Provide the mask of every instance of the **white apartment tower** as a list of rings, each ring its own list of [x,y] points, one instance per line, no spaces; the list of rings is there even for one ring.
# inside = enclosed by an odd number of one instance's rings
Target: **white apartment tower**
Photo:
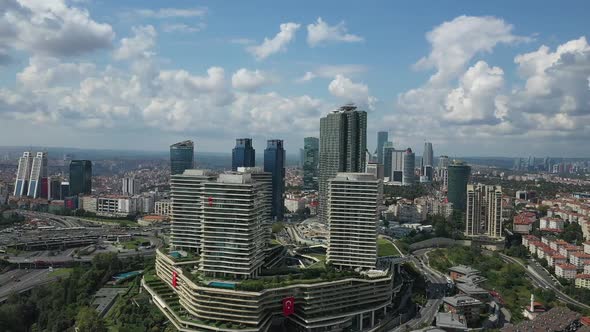
[[[28,182],[30,178],[32,165],[33,161],[33,157],[32,153],[27,151],[23,153],[23,156],[19,159],[19,163],[17,171],[16,179],[15,183],[14,196],[26,196],[28,192]]]
[[[264,258],[265,233],[270,221],[269,217],[266,212],[268,208],[265,195],[264,184],[256,181],[247,173],[232,172],[219,175],[217,181],[205,182],[203,186],[202,211],[202,232],[199,270],[210,277],[229,277],[237,279],[244,279],[252,277],[257,277],[261,270]]]
[[[502,190],[500,186],[486,185],[479,184],[477,185],[467,185],[466,227],[465,232],[465,236],[479,236],[484,235],[493,238],[502,238]]]
[[[171,176],[170,210],[171,224],[171,243],[173,248],[186,250],[195,252],[199,252],[200,248],[202,208],[203,192],[203,183],[214,179],[214,176],[209,171],[203,170],[187,169],[181,174],[176,174]]]
[[[44,178],[47,179],[47,173],[48,157],[46,152],[37,152],[36,156],[32,159],[32,163],[30,172],[30,176],[28,186],[28,196],[35,198],[37,198],[41,196],[42,183]]]
[[[327,217],[329,230],[327,261],[339,268],[357,268],[370,269],[375,267],[377,254],[377,248],[376,241],[377,235],[378,207],[382,199],[382,181],[371,174],[361,173],[338,173],[335,177],[329,180],[328,191]]]
[[[133,177],[126,177],[122,179],[122,191],[124,195],[129,195],[131,196],[139,193],[139,182]]]

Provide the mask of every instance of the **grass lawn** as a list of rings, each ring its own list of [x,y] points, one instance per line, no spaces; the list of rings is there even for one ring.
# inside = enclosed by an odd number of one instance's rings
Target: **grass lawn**
[[[125,250],[126,249],[133,250],[138,248],[142,243],[146,242],[150,242],[151,241],[147,238],[142,238],[144,237],[140,238],[134,238],[133,240],[121,242],[121,244]]]
[[[401,256],[400,252],[395,248],[392,242],[386,239],[381,238],[377,238],[377,253],[379,257],[386,256]]]
[[[64,277],[69,275],[73,270],[73,268],[55,268],[51,273],[50,271],[49,276],[54,277]]]

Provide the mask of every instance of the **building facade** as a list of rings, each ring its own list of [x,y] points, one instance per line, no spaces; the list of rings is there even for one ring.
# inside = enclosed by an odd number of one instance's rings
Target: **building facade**
[[[303,185],[304,189],[309,190],[318,190],[319,156],[319,139],[315,137],[305,137],[304,140],[303,165]]]
[[[320,119],[320,157],[319,194],[320,198],[319,215],[320,222],[326,222],[328,183],[329,179],[333,178],[339,172],[363,172],[366,164],[366,142],[367,112],[358,110],[355,105],[346,105],[337,110]]]
[[[139,193],[140,192],[139,187],[139,182],[133,177],[124,177],[122,180],[122,193],[125,195],[135,195]]]
[[[14,190],[14,196],[18,197],[23,196],[27,196],[29,187],[29,183],[33,161],[33,157],[32,153],[27,151],[23,153],[23,156],[19,160]]]
[[[402,183],[404,186],[413,185],[415,182],[415,153],[409,148],[403,153],[403,179]]]
[[[48,157],[46,152],[37,152],[36,156],[33,159],[30,173],[28,193],[29,197],[37,198],[41,197],[43,198],[47,198],[47,175]]]
[[[241,138],[236,140],[236,144],[232,151],[232,170],[237,171],[238,167],[255,167],[255,150],[253,147],[251,138]]]
[[[466,207],[466,223],[465,236],[477,236],[484,235],[493,238],[499,238],[503,237],[502,232],[502,190],[500,186],[480,185],[467,185],[466,194],[467,198]]]
[[[383,154],[383,148],[386,142],[388,142],[388,132],[384,131],[381,131],[377,133],[377,146],[376,151],[377,159],[377,163],[382,164],[384,163]]]
[[[90,160],[71,160],[69,168],[69,195],[73,196],[78,195],[90,195],[92,190],[92,164]]]
[[[421,164],[421,175],[425,177],[428,183],[433,181],[434,175],[434,159],[432,143],[430,142],[425,142],[423,154]]]
[[[174,144],[170,146],[170,159],[171,175],[182,174],[185,170],[193,168],[194,162],[194,142],[190,140],[179,142]]]
[[[267,147],[264,152],[264,171],[272,174],[272,194],[271,217],[276,220],[283,220],[284,212],[284,202],[285,180],[285,170],[286,154],[284,149],[282,140],[268,140]]]
[[[454,209],[462,211],[465,211],[466,207],[466,203],[467,183],[468,185],[471,169],[471,167],[464,163],[460,161],[455,161],[448,166],[448,188],[447,197],[449,201],[453,204]]]

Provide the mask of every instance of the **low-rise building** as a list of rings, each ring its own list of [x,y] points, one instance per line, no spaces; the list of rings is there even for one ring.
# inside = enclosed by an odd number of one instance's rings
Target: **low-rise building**
[[[462,265],[457,265],[459,266],[454,266],[450,268],[449,269],[450,277],[452,280],[456,280],[464,276],[478,275],[482,274],[479,271],[468,266]]]
[[[563,264],[557,264],[555,267],[555,273],[558,277],[570,280],[575,279],[576,275],[577,267],[571,264],[565,263]]]
[[[542,331],[576,331],[576,329],[579,325],[579,321],[582,315],[565,307],[555,307],[550,310],[537,316],[534,320],[521,322],[516,325],[509,325],[504,327],[499,331],[504,332]]]
[[[580,252],[573,252],[569,257],[569,262],[573,265],[574,265],[579,269],[583,269],[585,265],[590,265],[590,254],[587,254],[583,252],[579,251]]]
[[[154,214],[164,216],[170,216],[170,200],[159,200],[161,201],[156,201],[154,204]]]
[[[543,230],[553,230],[555,229],[564,230],[565,221],[559,218],[544,217],[540,219],[540,229]]]
[[[537,241],[541,240],[536,236],[532,235],[526,235],[522,237],[522,245],[526,247],[528,250],[529,243],[532,241]]]
[[[446,313],[440,312],[436,314],[436,326],[446,331],[468,331],[467,322],[463,316],[451,313]]]
[[[566,246],[570,244],[569,243],[561,239],[560,239],[550,242],[550,246],[553,250],[558,251],[560,251],[561,248]]]
[[[590,289],[590,274],[577,274],[575,280],[575,287],[577,288],[581,288]]]
[[[584,268],[584,274],[590,274],[590,265],[586,265]]]
[[[569,259],[570,255],[576,252],[582,252],[583,250],[582,248],[574,245],[567,245],[561,248],[560,249],[560,254],[567,257],[569,261]]]
[[[489,292],[481,287],[471,283],[456,283],[456,288],[459,294],[464,294],[479,300],[483,302],[487,302],[489,300],[490,296]]]
[[[583,243],[584,253],[590,254],[590,241]]]
[[[446,313],[447,312],[464,316],[466,321],[469,326],[478,322],[484,305],[481,301],[475,298],[469,296],[463,295],[457,295],[450,297],[444,297],[443,302]]]
[[[536,214],[532,212],[522,212],[514,217],[513,226],[513,232],[521,234],[529,234],[532,230],[533,226],[536,221]]]
[[[563,264],[567,263],[567,258],[564,256],[556,252],[554,252],[554,253],[547,256],[546,258],[549,266],[554,267],[558,264]]]

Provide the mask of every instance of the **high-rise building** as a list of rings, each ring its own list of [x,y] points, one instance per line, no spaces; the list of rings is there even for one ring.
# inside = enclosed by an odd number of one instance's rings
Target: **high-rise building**
[[[60,200],[60,193],[61,179],[57,177],[49,177],[48,180],[48,193],[47,198],[50,200]]]
[[[382,131],[381,131],[377,133],[377,147],[376,151],[377,159],[377,163],[383,164],[384,163],[383,154],[383,148],[385,144],[388,140],[388,132]]]
[[[277,220],[283,220],[284,210],[285,173],[285,166],[286,156],[282,140],[267,140],[267,147],[264,152],[264,171],[272,174],[272,194],[271,217]]]
[[[327,261],[338,268],[354,268],[370,269],[374,268],[376,263],[376,252],[377,248],[376,241],[377,235],[378,207],[382,199],[382,181],[370,174],[362,173],[338,173],[335,177],[329,180],[328,201],[327,207],[328,213],[329,237],[327,255]]]
[[[448,168],[449,164],[449,157],[445,155],[441,155],[438,160],[438,168],[440,169],[444,168]]]
[[[433,152],[432,143],[425,141],[423,154],[421,164],[421,174],[426,180],[422,182],[432,182],[434,175],[434,159]]]
[[[171,175],[181,174],[187,169],[192,169],[194,166],[194,143],[190,140],[179,142],[174,144],[170,146],[170,159]]]
[[[304,189],[311,190],[318,190],[319,152],[319,139],[315,137],[305,137],[304,140],[304,155],[303,168],[304,176],[303,174]]]
[[[74,196],[82,194],[89,195],[91,194],[92,182],[91,180],[92,176],[92,165],[90,160],[73,160],[70,162],[69,171],[70,171],[69,176],[69,195]]]
[[[452,203],[455,210],[465,211],[466,207],[466,191],[468,182],[470,177],[471,167],[464,163],[465,162],[455,160],[453,163],[448,166],[448,190],[447,195],[448,201]]]
[[[484,235],[493,238],[502,238],[502,190],[500,186],[486,185],[479,184],[477,185],[467,185],[466,194],[466,221],[465,236],[477,236]]]
[[[366,141],[367,113],[364,111],[359,111],[355,105],[345,105],[338,110],[330,113],[325,117],[321,118],[320,123],[320,158],[319,165],[320,169],[319,180],[319,192],[320,204],[319,215],[320,221],[327,222],[326,208],[327,204],[328,180],[334,177],[339,172],[363,172],[366,164]]]
[[[230,277],[236,279],[242,279],[259,276],[264,258],[265,235],[269,222],[265,217],[265,206],[263,184],[252,179],[250,174],[238,173],[219,174],[218,180],[204,183],[203,217],[201,222],[202,230],[202,246],[200,256],[199,270],[206,275],[213,277]]]
[[[70,183],[65,181],[62,181],[60,185],[59,200],[64,200],[68,197],[70,197]]]
[[[412,152],[411,148],[407,148],[403,155],[403,179],[402,183],[404,186],[411,185],[415,184],[415,154],[416,153]]]
[[[124,177],[122,180],[122,193],[125,195],[131,195],[131,196],[139,193],[139,182],[133,177]]]
[[[378,179],[383,181],[384,177],[384,165],[376,162],[368,162],[366,168],[365,173],[371,174],[375,176]]]
[[[397,150],[393,147],[393,143],[387,142],[384,146],[383,150],[384,156],[383,155],[384,165],[384,172],[385,180],[395,185],[403,185],[403,167],[404,163],[403,158],[404,158],[405,150]]]
[[[241,138],[236,140],[236,144],[232,151],[232,170],[235,171],[240,167],[255,167],[255,150],[252,145],[252,138]]]
[[[45,196],[47,192],[46,185],[47,187],[47,170],[48,160],[46,152],[37,152],[36,156],[33,159],[31,168],[29,181],[28,196],[35,198],[41,197],[42,191],[45,191]],[[45,188],[42,186],[45,185]]]
[[[171,175],[170,188],[170,202],[171,234],[170,239],[172,247],[179,249],[195,252],[199,252],[200,248],[202,213],[202,206],[204,198],[203,189],[203,183],[213,180],[214,176],[210,171],[202,170],[189,169],[180,174]]]
[[[31,170],[33,161],[33,157],[32,153],[27,151],[23,153],[23,156],[19,159],[19,163],[17,171],[14,192],[14,196],[26,196],[28,193]]]
[[[249,174],[253,180],[262,184],[262,188],[265,204],[265,210],[266,215],[265,219],[270,221],[272,220],[271,215],[272,197],[272,175],[270,172],[266,172],[260,167],[239,167],[237,171],[240,173]],[[269,225],[267,237],[269,237],[271,228]]]
[[[447,190],[448,186],[448,175],[449,157],[445,155],[443,155],[439,157],[438,161],[438,165],[436,169],[436,180],[440,182],[442,184],[442,188],[443,190]]]

